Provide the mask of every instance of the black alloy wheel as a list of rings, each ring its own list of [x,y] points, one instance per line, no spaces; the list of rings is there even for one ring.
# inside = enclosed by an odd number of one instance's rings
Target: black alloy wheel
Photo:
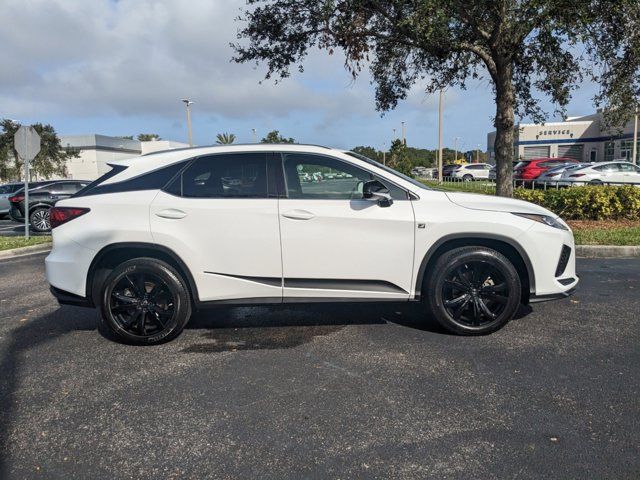
[[[483,334],[490,333],[504,326],[515,314],[519,308],[521,296],[521,283],[517,271],[511,262],[503,255],[495,250],[484,247],[461,247],[443,254],[436,262],[433,275],[428,279],[426,296],[430,311],[440,324],[450,331],[462,334]]]
[[[29,216],[31,227],[34,231],[39,232],[46,232],[51,230],[50,217],[50,210],[47,208],[37,208],[32,211]]]
[[[492,265],[483,261],[472,261],[463,264],[449,271],[442,286],[442,297],[444,301],[444,307],[454,320],[469,326],[481,326],[496,320],[503,310],[509,298],[509,288],[502,273]]]
[[[104,321],[113,333],[120,339],[128,343],[147,344],[155,344],[170,340],[181,332],[191,313],[189,293],[184,282],[180,276],[171,266],[159,260],[150,258],[139,258],[124,263],[115,268],[106,279],[103,290],[101,306]]]

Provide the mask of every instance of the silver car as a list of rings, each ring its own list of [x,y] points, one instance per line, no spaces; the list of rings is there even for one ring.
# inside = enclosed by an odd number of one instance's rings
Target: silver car
[[[561,181],[565,181],[574,184],[582,185],[587,184],[597,185],[608,184],[635,184],[640,186],[640,168],[632,163],[621,160],[616,161],[604,162],[592,164],[586,167],[565,171],[561,177]]]
[[[543,173],[536,179],[536,183],[546,183],[550,184],[554,186],[565,186],[569,184],[567,182],[561,183],[562,174],[566,171],[574,170],[576,169],[588,167],[592,165],[591,163],[566,163],[548,170]]]
[[[24,187],[24,183],[9,183],[0,185],[0,219],[9,214],[10,204],[8,198],[15,194],[19,190]]]

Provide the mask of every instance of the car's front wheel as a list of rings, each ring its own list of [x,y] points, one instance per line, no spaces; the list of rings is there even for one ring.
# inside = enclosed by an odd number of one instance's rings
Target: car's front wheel
[[[473,180],[473,176],[470,174],[466,174],[462,177],[463,179],[463,181],[468,182]]]
[[[127,343],[151,345],[169,341],[180,334],[191,315],[191,299],[186,283],[179,273],[167,263],[153,258],[137,258],[125,262],[116,267],[107,277],[103,285],[101,297],[101,310],[103,322],[119,339]]]
[[[30,213],[29,218],[31,227],[33,231],[41,233],[43,232],[47,232],[51,230],[50,217],[50,209],[46,208],[36,208]]]
[[[490,248],[469,246],[457,248],[445,253],[437,260],[424,288],[428,308],[435,319],[446,329],[455,333],[469,335],[478,335],[491,333],[499,329],[512,319],[519,307],[521,299],[521,282],[517,271],[511,262],[504,255]]]

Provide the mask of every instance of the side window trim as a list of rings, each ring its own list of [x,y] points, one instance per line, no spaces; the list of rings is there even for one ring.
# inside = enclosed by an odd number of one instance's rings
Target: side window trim
[[[405,198],[393,199],[399,201],[411,200],[412,197],[409,191],[405,188],[400,186],[387,178],[373,172],[367,168],[353,164],[340,158],[333,156],[320,153],[296,152],[286,152],[280,151],[274,153],[280,155],[281,161],[281,178],[283,190],[281,194],[280,198],[289,198],[289,191],[286,177],[284,164],[285,160],[285,153],[296,153],[324,157],[349,166],[357,168],[366,172],[375,178],[380,180],[384,183],[387,182],[405,193]],[[307,198],[307,200],[320,200],[322,199]]]

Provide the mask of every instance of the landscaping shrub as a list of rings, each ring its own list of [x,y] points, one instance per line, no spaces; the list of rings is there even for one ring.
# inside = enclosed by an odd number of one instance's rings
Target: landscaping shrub
[[[619,219],[640,220],[640,188],[629,186],[581,186],[561,189],[539,190],[533,190],[518,188],[514,190],[514,197],[523,200],[538,204],[552,211],[565,219],[582,220],[614,220]]]

